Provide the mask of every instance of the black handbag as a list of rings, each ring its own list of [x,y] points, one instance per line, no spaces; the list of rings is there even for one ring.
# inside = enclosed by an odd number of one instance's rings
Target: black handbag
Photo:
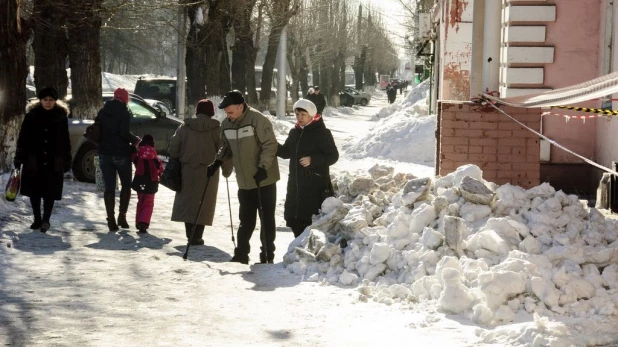
[[[182,182],[181,169],[181,164],[179,160],[175,159],[169,159],[166,165],[162,175],[160,179],[160,183],[166,187],[173,191],[180,191]]]
[[[95,119],[93,124],[89,125],[83,135],[87,140],[97,145],[99,144],[101,137],[101,130],[98,115]]]

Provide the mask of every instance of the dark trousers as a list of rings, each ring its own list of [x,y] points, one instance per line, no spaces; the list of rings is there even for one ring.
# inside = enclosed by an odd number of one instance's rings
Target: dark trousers
[[[40,221],[40,220],[44,221],[49,222],[55,201],[53,197],[30,196],[30,200],[33,211],[33,215],[36,221]],[[41,199],[43,199],[44,204],[44,208],[43,217],[41,217]]]
[[[286,221],[286,225],[292,229],[295,238],[296,238],[302,234],[306,227],[312,224],[311,220],[305,221],[307,220],[291,219]]]
[[[258,189],[260,189],[262,212],[260,234],[260,239],[262,244],[261,253],[267,254],[269,261],[274,258],[276,230],[275,218],[276,196],[276,183],[259,188],[253,189],[239,189],[238,193],[238,197],[240,205],[239,210],[239,217],[240,223],[237,234],[238,245],[235,254],[242,257],[248,256],[250,252],[250,240],[256,225],[256,219],[258,212]],[[264,242],[267,247],[267,253],[264,249]]]
[[[141,193],[137,192],[138,200],[136,211],[136,224],[141,222],[149,226],[154,206],[155,194],[151,194]]]
[[[117,172],[121,182],[121,191],[130,191],[130,187],[132,180],[132,164],[129,156],[119,156],[99,155],[99,164],[103,176],[105,187],[105,191],[115,191],[116,183],[116,174]]]

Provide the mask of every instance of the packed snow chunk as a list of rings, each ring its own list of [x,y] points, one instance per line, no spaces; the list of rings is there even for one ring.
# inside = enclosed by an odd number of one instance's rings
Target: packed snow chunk
[[[453,314],[459,314],[469,309],[474,302],[474,298],[470,293],[467,287],[462,284],[460,271],[452,268],[446,268],[441,273],[442,281],[444,288],[438,300],[440,309]]]
[[[435,276],[424,276],[417,280],[412,284],[412,293],[420,299],[423,300],[433,299],[437,299],[440,297],[442,290],[442,286],[439,281]]]
[[[511,250],[509,244],[503,239],[493,230],[483,230],[475,235],[478,246],[491,252],[498,255],[506,255]]]
[[[459,187],[460,192],[463,198],[470,202],[478,204],[489,205],[491,204],[494,198],[495,194],[488,188],[485,185],[482,181],[473,178],[469,176],[465,176],[462,181]]]
[[[384,272],[387,268],[386,264],[382,263],[380,263],[370,267],[369,268],[364,274],[363,277],[368,280],[372,281]]]
[[[392,176],[394,172],[394,168],[388,166],[376,164],[368,170],[369,174],[370,174],[372,179],[376,180],[382,177],[388,176]]]
[[[530,284],[532,292],[544,303],[549,307],[558,305],[558,303],[561,293],[555,286],[553,282],[545,278],[534,276],[530,280]]]
[[[328,262],[332,260],[334,256],[340,253],[341,248],[338,246],[332,243],[326,243],[318,252],[316,255],[316,259],[320,261]]]
[[[431,178],[425,177],[427,178],[419,178],[411,180],[405,184],[402,194],[402,203],[408,206],[412,205],[417,201],[424,200],[429,193],[431,186],[432,182]]]
[[[496,190],[496,198],[493,204],[494,215],[503,216],[509,215],[513,211],[525,210],[530,205],[530,201],[526,194],[526,191],[522,188],[518,186],[513,186],[508,183],[501,186]]]
[[[396,299],[399,299],[403,301],[412,302],[416,302],[419,300],[412,293],[412,291],[407,287],[403,285],[399,284],[394,284],[389,287],[389,293],[390,291],[392,297]]]
[[[368,194],[378,189],[379,188],[373,179],[366,177],[359,177],[354,179],[350,185],[349,184],[348,190],[351,196],[357,196],[363,194]]]
[[[393,222],[388,225],[387,230],[387,234],[389,238],[394,239],[404,238],[409,235],[410,231],[409,230],[409,224],[410,222],[408,217],[403,213],[399,213]]]
[[[479,303],[473,307],[473,311],[470,317],[472,321],[478,324],[488,325],[492,322],[494,314],[490,308],[483,304]]]
[[[320,217],[311,224],[311,229],[316,229],[329,234],[348,213],[349,207],[342,203],[338,204],[328,205],[334,207],[334,209],[329,211],[328,213]],[[339,199],[332,198],[338,201],[341,202]],[[328,201],[330,198],[329,198],[324,201]]]
[[[506,304],[507,300],[516,295],[523,293],[526,288],[525,274],[516,273],[511,271],[498,271],[496,272],[488,272],[480,275],[478,281],[480,288],[480,290],[484,295],[487,306],[493,310],[495,310],[501,305]]]
[[[443,225],[446,244],[450,249],[454,251],[456,255],[460,256],[462,251],[462,247],[463,235],[467,233],[465,224],[464,220],[458,217],[450,216],[445,216]]]
[[[503,305],[498,308],[494,314],[494,322],[510,322],[514,319],[515,315],[515,314],[507,305]]]
[[[423,230],[426,227],[437,218],[435,210],[433,206],[429,204],[426,204],[414,210],[410,218],[409,233],[415,233],[420,234]]]
[[[526,195],[528,199],[532,199],[538,197],[540,197],[546,199],[550,198],[555,193],[555,189],[548,183],[546,182],[538,186],[531,188],[526,191]]]
[[[476,221],[484,218],[490,215],[492,211],[490,207],[486,205],[475,204],[473,203],[467,202],[461,206],[459,210],[460,216],[465,220],[470,223],[472,223]]]
[[[370,252],[369,261],[372,265],[374,265],[385,262],[389,258],[390,252],[390,247],[388,243],[377,242],[373,244]]]
[[[532,236],[527,236],[519,245],[519,249],[520,251],[532,254],[540,254],[541,252],[542,247],[542,243]]]
[[[321,208],[321,212],[324,214],[328,214],[333,212],[337,209],[343,206],[343,202],[340,200],[334,197],[327,197],[322,203]]]
[[[442,245],[444,237],[442,234],[430,227],[425,227],[421,238],[421,242],[425,248],[435,250]]]
[[[459,186],[463,180],[467,176],[476,179],[483,182],[482,174],[482,170],[477,166],[473,164],[469,164],[458,167],[455,172],[451,173],[453,176],[453,185]]]
[[[358,276],[356,274],[349,272],[345,269],[339,276],[339,282],[344,285],[351,285],[356,284],[358,280]]]
[[[349,214],[342,220],[338,222],[341,228],[342,234],[348,238],[348,239],[355,238],[363,228],[367,228],[368,224],[367,219],[366,220],[361,213]],[[362,234],[358,237],[365,237]]]

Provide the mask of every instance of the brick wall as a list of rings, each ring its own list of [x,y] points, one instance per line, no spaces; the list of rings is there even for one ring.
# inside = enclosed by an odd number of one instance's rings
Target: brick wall
[[[447,101],[441,101],[439,107],[438,133],[439,132],[437,169],[438,175],[445,175],[456,170],[459,166],[467,164],[475,164],[482,170],[484,179],[499,184],[510,183],[527,189],[540,184],[540,152],[539,137],[489,106],[481,106],[476,104]],[[530,109],[506,107],[502,106],[499,108],[532,129],[539,131],[541,110],[537,108]]]

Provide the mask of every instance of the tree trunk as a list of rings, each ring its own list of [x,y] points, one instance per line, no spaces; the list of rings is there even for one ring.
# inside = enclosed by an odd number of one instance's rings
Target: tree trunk
[[[203,25],[195,22],[198,5],[192,5],[188,7],[188,13],[190,28],[187,35],[186,54],[185,58],[187,79],[186,88],[188,105],[186,105],[187,109],[192,110],[194,105],[206,94],[205,85],[206,87],[206,71],[205,67],[206,63],[205,58],[204,47],[207,33]]]
[[[101,0],[78,1],[74,0],[72,7],[75,13],[70,16],[68,21],[69,45],[69,54],[71,71],[72,109],[73,118],[80,119],[94,119],[102,105],[102,83],[99,45],[101,21],[100,16]]]
[[[19,17],[20,12],[19,5],[22,1],[8,0],[1,0],[0,24],[0,173],[10,168],[15,152],[18,133],[24,113],[26,102],[26,92],[25,88],[28,71],[26,60],[27,41],[30,34],[29,23]]]
[[[258,104],[258,96],[256,91],[257,85],[255,74],[255,63],[257,56],[258,49],[260,41],[262,23],[264,2],[261,2],[258,8],[258,13],[256,30],[255,37],[255,42],[245,45],[245,49],[247,50],[247,59],[245,64],[246,68],[246,85],[248,96],[248,102],[253,105]]]
[[[35,53],[35,84],[38,90],[48,86],[56,89],[61,99],[67,95],[68,79],[66,69],[66,63],[68,55],[68,50],[67,39],[63,27],[66,23],[66,18],[63,11],[59,10],[53,0],[34,0],[34,7],[33,19],[34,31],[34,39],[32,43],[32,47]]]
[[[252,50],[255,50],[253,39],[253,31],[251,27],[251,17],[256,0],[245,0],[233,5],[237,12],[234,17],[233,24],[235,35],[234,45],[232,47],[232,66],[231,70],[232,78],[232,88],[243,92],[247,92],[247,79],[255,79],[254,75],[247,75],[247,69]],[[254,64],[255,55],[251,63]],[[255,86],[255,82],[252,84]]]

